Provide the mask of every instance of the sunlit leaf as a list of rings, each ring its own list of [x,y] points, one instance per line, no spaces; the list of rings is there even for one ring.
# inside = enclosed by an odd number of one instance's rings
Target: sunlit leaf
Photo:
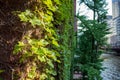
[[[59,45],[57,41],[53,40],[52,39],[52,44],[53,44],[58,47],[59,47]]]

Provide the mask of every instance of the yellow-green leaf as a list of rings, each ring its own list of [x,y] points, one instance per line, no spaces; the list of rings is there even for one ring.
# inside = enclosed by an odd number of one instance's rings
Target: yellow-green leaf
[[[53,44],[58,47],[59,47],[59,45],[57,41],[56,40],[52,40],[52,44]]]

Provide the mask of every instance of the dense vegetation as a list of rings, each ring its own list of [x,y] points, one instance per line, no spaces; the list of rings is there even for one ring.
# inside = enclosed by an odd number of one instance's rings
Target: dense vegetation
[[[12,79],[15,80],[19,80],[17,79],[24,80],[70,80],[70,75],[71,75],[70,71],[71,67],[71,63],[73,47],[75,46],[74,39],[74,14],[73,9],[74,11],[74,4],[73,0],[28,0],[26,1],[17,1],[19,2],[23,2],[24,6],[18,7],[21,9],[12,10],[11,13],[17,17],[18,21],[20,21],[19,24],[21,24],[24,29],[22,30],[23,31],[19,30],[23,33],[20,40],[15,44],[13,54],[14,56],[18,56],[18,60],[14,65],[18,67],[13,69],[15,70],[11,73],[12,75]],[[8,4],[12,2],[14,3],[12,5],[17,4],[13,1],[8,1]]]
[[[3,22],[0,24],[1,28],[0,27],[2,33],[6,35],[5,33],[10,34],[5,37],[0,35],[0,39],[1,39],[0,43],[0,50],[3,56],[5,50],[9,50],[9,51],[5,53],[9,54],[10,56],[7,55],[8,62],[3,61],[1,60],[7,60],[1,57],[0,56],[1,59],[0,64],[2,65],[2,69],[0,65],[0,79],[7,80],[73,80],[73,75],[75,70],[82,72],[82,80],[101,80],[100,74],[101,66],[101,61],[99,58],[100,54],[102,53],[99,48],[105,44],[105,40],[106,40],[105,36],[108,32],[108,27],[107,29],[105,20],[106,16],[106,11],[104,8],[106,4],[105,5],[105,0],[80,0],[80,4],[83,3],[88,6],[88,8],[92,10],[94,13],[93,21],[86,18],[86,16],[81,16],[79,15],[80,13],[76,16],[80,22],[79,26],[82,29],[77,32],[81,34],[82,35],[77,36],[77,40],[78,42],[76,46],[76,34],[74,30],[74,24],[75,18],[74,20],[75,15],[74,4],[74,0],[22,0],[24,1],[18,0],[19,1],[13,0],[0,1],[0,6],[1,8],[0,11],[0,20]],[[1,49],[1,45],[4,44],[2,47],[5,47],[5,49]],[[10,35],[10,39],[6,38]],[[6,75],[8,72],[9,76]],[[3,42],[1,42],[2,40],[3,38]],[[1,7],[2,4],[3,7]]]
[[[73,40],[72,41],[74,32],[70,34],[70,32],[73,32],[73,8],[73,4],[72,0],[66,1],[52,0],[54,1],[49,0],[43,1],[45,0],[40,0],[36,1],[32,1],[36,4],[32,5],[32,9],[30,8],[26,9],[24,12],[20,12],[18,15],[23,22],[24,22],[27,28],[31,28],[25,32],[25,34],[20,42],[15,47],[14,53],[17,53],[22,54],[20,60],[20,64],[25,64],[24,67],[24,69],[20,70],[19,75],[16,76],[18,76],[23,80],[29,80],[27,79],[34,80],[46,80],[44,79],[50,80],[54,80],[55,78],[61,80],[69,80],[70,78],[71,57],[72,52]],[[58,78],[57,76],[58,74]]]
[[[91,10],[93,11],[93,20],[88,19],[85,15],[81,15],[81,16],[79,15],[80,13],[77,15],[77,17],[80,23],[79,24],[80,29],[78,33],[79,33],[78,40],[78,48],[76,49],[76,53],[77,57],[75,59],[76,64],[75,66],[75,70],[83,72],[82,73],[82,80],[102,80],[101,76],[100,75],[102,68],[101,61],[103,61],[99,59],[99,58],[102,53],[102,50],[101,52],[100,47],[105,45],[106,43],[106,34],[108,34],[109,29],[107,27],[106,20],[105,22],[106,17],[106,13],[107,13],[105,9],[106,4],[105,1],[106,0],[81,0],[81,3],[79,4],[83,3]]]

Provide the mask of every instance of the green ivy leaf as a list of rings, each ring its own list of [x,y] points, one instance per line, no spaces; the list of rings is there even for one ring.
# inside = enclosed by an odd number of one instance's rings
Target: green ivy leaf
[[[56,9],[53,5],[52,1],[50,0],[46,0],[43,2],[47,5],[48,9],[53,11],[53,13]]]
[[[33,26],[37,25],[40,26],[41,24],[40,19],[38,19],[35,15],[35,17],[29,20],[29,21],[32,25]]]
[[[52,40],[52,44],[53,44],[57,47],[59,47],[59,45],[57,41],[56,40]]]
[[[54,68],[54,66],[51,60],[48,60],[47,62],[50,67],[53,68]]]
[[[59,5],[60,5],[60,1],[58,0],[54,0],[55,3]]]

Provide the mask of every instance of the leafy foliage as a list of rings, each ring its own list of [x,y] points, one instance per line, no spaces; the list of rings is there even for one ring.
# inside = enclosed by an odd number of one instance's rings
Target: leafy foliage
[[[23,22],[30,23],[31,25],[32,30],[30,30],[27,32],[26,33],[22,40],[18,43],[15,47],[14,53],[22,53],[20,60],[20,63],[23,63],[27,67],[25,71],[21,71],[21,74],[19,75],[26,74],[26,76],[25,77],[21,76],[21,79],[24,80],[29,80],[27,79],[33,80],[37,79],[42,80],[46,80],[44,79],[50,80],[54,80],[54,76],[56,75],[55,67],[54,66],[54,62],[61,62],[56,58],[59,57],[60,57],[60,55],[57,50],[59,47],[58,41],[57,34],[55,31],[55,28],[53,26],[53,22],[52,24],[53,18],[53,12],[57,11],[56,10],[56,8],[54,6],[52,1],[50,0],[44,1],[40,1],[38,0],[37,2],[39,5],[44,4],[43,8],[45,6],[46,6],[45,11],[38,10],[40,9],[40,6],[34,5],[32,5],[36,7],[36,9],[32,10],[29,9],[23,12],[20,12],[18,15]],[[57,2],[56,6],[59,3],[58,0],[55,0],[55,4]],[[29,26],[28,27],[29,29]]]
[[[73,8],[73,1],[71,0],[60,0],[62,5],[60,5],[59,11],[55,13],[56,15],[55,17],[56,21],[54,22],[56,26],[57,24],[59,29],[60,29],[59,34],[60,34],[59,43],[63,45],[60,45],[60,49],[59,53],[60,51],[62,55],[61,56],[61,61],[62,63],[58,66],[60,71],[59,72],[59,80],[70,80],[70,76],[74,74],[70,74],[71,72],[70,73],[71,67],[71,63],[73,55],[73,50],[75,46],[75,42],[74,42],[75,40],[73,28],[73,24],[74,20],[73,22],[74,17]]]
[[[83,80],[102,80],[101,76],[100,75],[100,70],[102,69],[101,66],[102,66],[101,61],[103,61],[99,59],[99,58],[102,53],[99,48],[104,45],[106,44],[106,37],[105,37],[109,32],[108,33],[109,29],[108,30],[107,25],[105,21],[106,11],[104,8],[105,2],[102,0],[103,1],[97,0],[91,0],[85,1],[87,0],[83,0],[81,1],[85,3],[85,5],[86,5],[92,10],[94,14],[93,13],[94,17],[93,15],[93,20],[90,20],[85,17],[87,16],[79,16],[79,15],[78,13],[77,17],[80,22],[79,27],[81,28],[78,33],[80,34],[78,38],[78,44],[79,44],[77,49],[76,50],[76,55],[79,56],[74,59],[78,62],[75,63],[78,68],[77,70],[81,71],[83,76],[82,79]],[[97,16],[96,14],[97,12]]]
[[[20,59],[20,64],[24,64],[24,65],[21,69],[18,75],[19,76],[21,80],[54,80],[59,78],[59,80],[70,80],[70,75],[71,59],[73,47],[72,42],[73,44],[72,38],[73,40],[73,33],[69,34],[71,32],[73,32],[73,20],[72,20],[74,17],[72,12],[73,8],[72,0],[64,0],[66,1],[58,0],[39,0],[35,1],[31,1],[32,7],[33,8],[29,7],[24,11],[23,12],[17,11],[18,15],[18,16],[23,23],[26,28],[25,29],[25,33],[23,36],[22,40],[18,42],[19,43],[15,46],[13,54],[17,55],[21,54]],[[64,15],[67,14],[69,15]],[[58,78],[57,76],[58,74]]]

